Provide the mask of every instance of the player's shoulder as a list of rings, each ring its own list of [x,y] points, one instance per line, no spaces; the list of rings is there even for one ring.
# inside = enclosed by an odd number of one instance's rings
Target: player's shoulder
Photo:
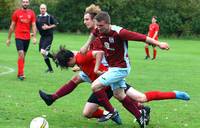
[[[31,9],[27,9],[27,12],[31,14],[35,15],[35,12]]]
[[[119,26],[115,25],[111,25],[111,30],[117,32],[119,35],[119,33],[123,28]]]

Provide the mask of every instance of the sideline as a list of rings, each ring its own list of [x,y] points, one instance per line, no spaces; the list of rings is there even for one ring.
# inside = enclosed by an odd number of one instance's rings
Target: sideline
[[[0,65],[0,68],[8,69],[6,70],[8,71],[0,72],[0,76],[4,75],[9,74],[15,71],[14,69],[9,67]]]

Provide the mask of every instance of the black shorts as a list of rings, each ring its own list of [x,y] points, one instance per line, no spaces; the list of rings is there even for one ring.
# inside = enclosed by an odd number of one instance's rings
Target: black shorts
[[[88,99],[87,101],[91,103],[94,103],[99,105],[102,106],[99,102],[94,93],[92,93]],[[113,92],[110,87],[109,85],[107,88],[106,86],[106,92],[108,99],[111,99],[112,95],[113,97]],[[127,89],[126,87],[125,92],[131,87],[130,85],[126,83]]]
[[[17,51],[22,50],[25,52],[27,52],[30,42],[30,40],[17,39],[16,37],[15,42],[16,40],[16,45]]]
[[[53,38],[52,34],[51,36],[41,36],[39,46],[39,51],[40,53],[41,49],[43,49],[47,51],[49,51],[50,50],[53,39]]]

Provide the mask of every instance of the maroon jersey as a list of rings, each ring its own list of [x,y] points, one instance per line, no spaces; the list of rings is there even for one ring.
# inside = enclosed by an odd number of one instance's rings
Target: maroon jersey
[[[110,68],[111,67],[116,67],[125,68],[129,65],[128,52],[128,40],[137,41],[141,41],[145,42],[146,38],[146,35],[140,34],[135,32],[129,31],[118,26],[112,25],[111,24],[111,29],[109,33],[108,34],[104,34],[99,32],[98,29],[96,29],[92,32],[94,36],[98,37],[94,40],[96,41],[100,41],[102,45],[102,49],[105,53],[106,60],[108,63]]]

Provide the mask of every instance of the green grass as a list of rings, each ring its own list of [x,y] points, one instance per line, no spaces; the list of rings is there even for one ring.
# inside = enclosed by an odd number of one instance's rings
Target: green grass
[[[25,72],[27,79],[24,81],[20,81],[16,78],[17,70],[17,54],[15,46],[14,37],[11,45],[8,49],[5,44],[7,33],[0,32],[0,74],[6,71],[5,66],[15,69],[15,72],[4,75],[0,75],[0,128],[27,128],[32,118],[39,116],[45,115],[49,123],[51,128],[108,128],[112,127],[119,128],[137,128],[138,124],[133,122],[133,116],[124,109],[121,104],[114,99],[110,100],[119,111],[123,122],[123,126],[116,126],[113,122],[109,121],[105,123],[97,123],[95,119],[88,120],[82,116],[82,110],[91,92],[90,85],[86,84],[81,85],[72,93],[54,103],[51,107],[47,107],[40,98],[37,90],[42,89],[48,92],[52,93],[69,80],[74,73],[71,70],[67,71],[62,71],[54,66],[55,72],[52,74],[45,74],[44,71],[46,67],[41,56],[38,51],[38,45],[34,46],[31,42],[26,59]],[[196,128],[200,127],[199,118],[200,113],[199,109],[200,95],[199,93],[200,89],[200,42],[196,40],[166,39],[161,39],[169,42],[171,49],[168,51],[162,51],[158,49],[158,57],[155,61],[149,60],[144,60],[145,55],[144,50],[144,44],[132,42],[129,43],[129,55],[131,59],[132,66],[132,70],[126,81],[132,84],[137,89],[143,92],[151,90],[160,90],[164,91],[181,90],[188,92],[192,99],[188,102],[176,100],[159,101],[147,103],[152,108],[151,121],[148,128]],[[69,49],[78,50],[87,39],[87,35],[62,34],[58,33],[54,36],[54,40],[52,50],[56,51],[60,44],[65,44]]]

